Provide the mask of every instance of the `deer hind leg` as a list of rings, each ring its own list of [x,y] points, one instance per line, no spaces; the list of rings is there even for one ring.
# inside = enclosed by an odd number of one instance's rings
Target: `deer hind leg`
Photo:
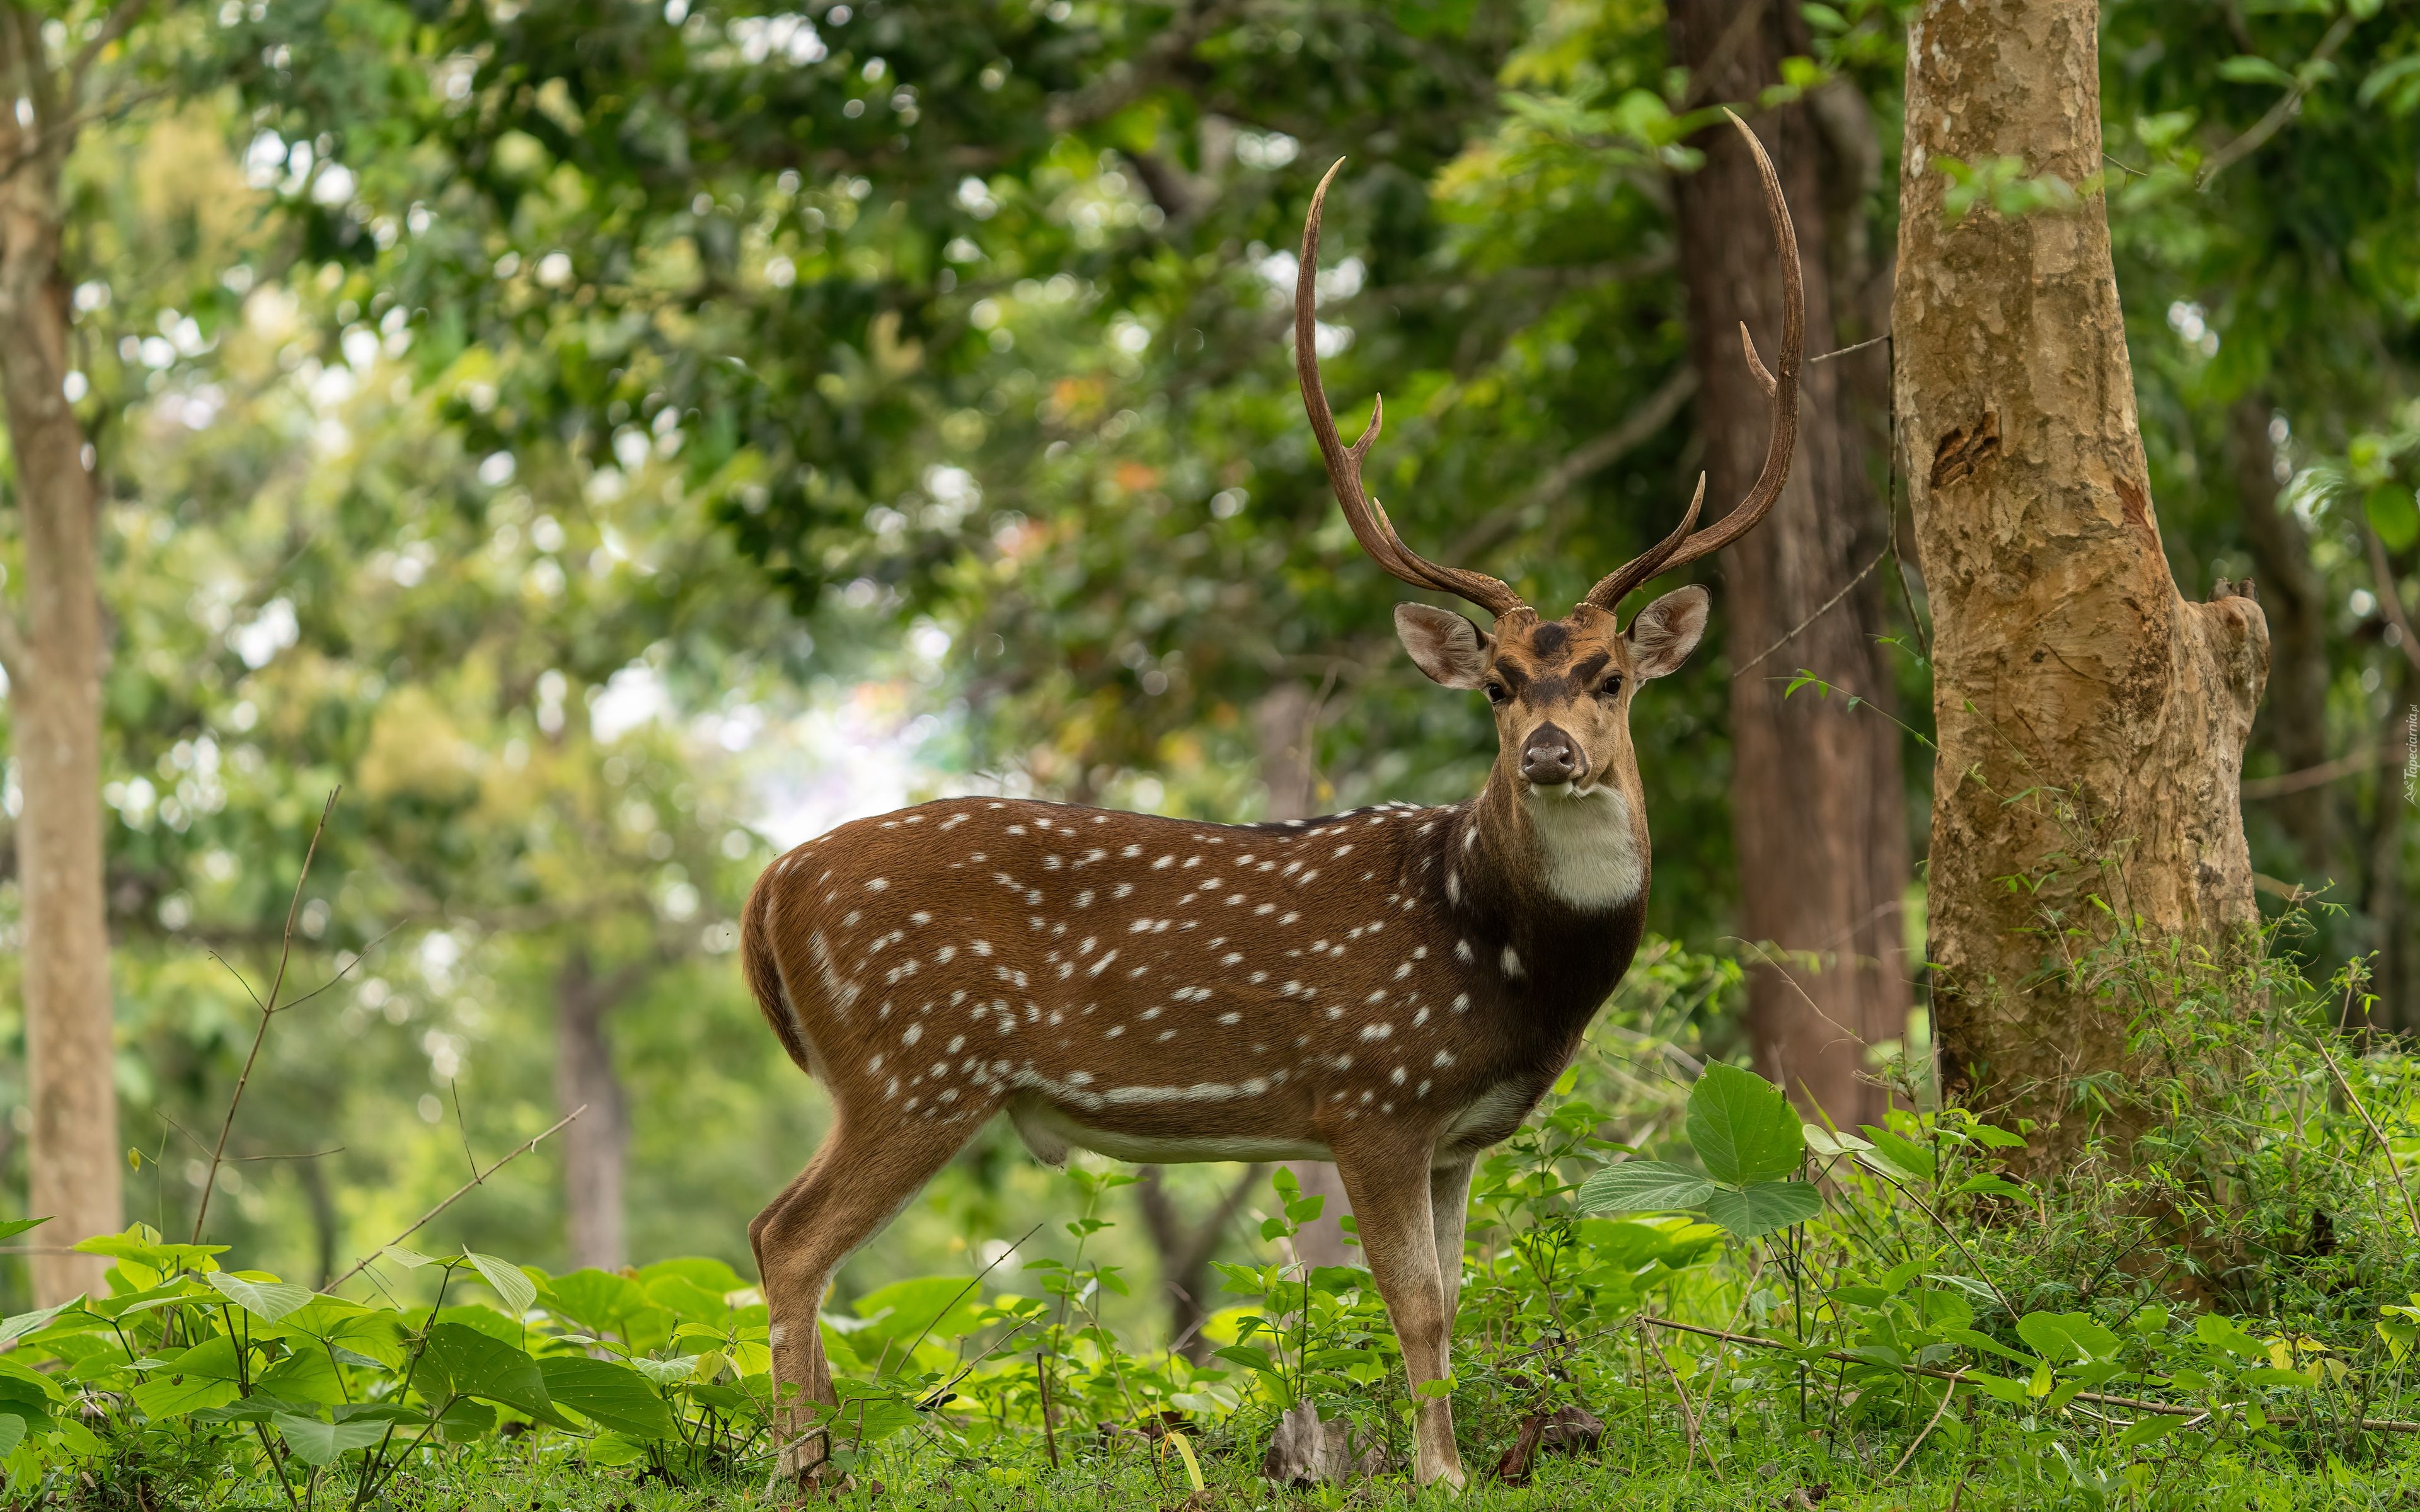
[[[1429,1175],[1433,1234],[1440,1277],[1447,1345],[1449,1350],[1463,1273],[1469,1192],[1476,1152],[1466,1152],[1451,1157],[1449,1165],[1433,1165]],[[1443,1359],[1440,1367],[1450,1370],[1450,1359]]]
[[[1390,1141],[1379,1147],[1335,1147],[1335,1160],[1351,1203],[1364,1254],[1397,1333],[1419,1409],[1416,1420],[1416,1481],[1423,1487],[1441,1481],[1458,1490],[1466,1482],[1455,1443],[1450,1400],[1445,1396],[1420,1396],[1421,1385],[1445,1377],[1450,1314],[1438,1260],[1437,1237],[1432,1212],[1431,1150],[1424,1140],[1412,1149]]]
[[[830,1457],[830,1438],[815,1430],[813,1405],[838,1406],[817,1321],[821,1302],[842,1262],[887,1224],[950,1159],[983,1120],[979,1113],[946,1121],[898,1119],[861,1122],[844,1113],[802,1173],[751,1223],[750,1233],[768,1306],[772,1373],[778,1397],[786,1404],[779,1413],[784,1443],[778,1472],[783,1478],[814,1474]]]

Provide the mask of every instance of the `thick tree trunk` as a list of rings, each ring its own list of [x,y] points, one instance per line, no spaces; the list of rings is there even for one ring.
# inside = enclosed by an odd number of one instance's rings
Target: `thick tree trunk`
[[[1315,702],[1311,692],[1297,682],[1279,682],[1255,706],[1253,717],[1261,773],[1267,798],[1264,817],[1269,821],[1311,817],[1316,807]],[[1353,1263],[1354,1255],[1344,1242],[1340,1220],[1351,1211],[1342,1179],[1333,1163],[1299,1161],[1285,1163],[1305,1196],[1319,1195],[1326,1199],[1321,1217],[1303,1227],[1293,1242],[1297,1259],[1312,1266],[1340,1266]]]
[[[2288,774],[2319,766],[2329,760],[2326,705],[2330,679],[2326,638],[2325,588],[2311,562],[2308,533],[2282,501],[2270,428],[2273,410],[2265,396],[2255,393],[2239,398],[2228,415],[2227,461],[2236,484],[2242,524],[2255,561],[2255,579],[2271,634],[2272,660],[2268,711],[2256,722],[2256,735],[2274,752]],[[2325,783],[2271,798],[2272,810],[2296,847],[2305,887],[2319,887],[2330,881],[2334,858],[2335,790]]]
[[[1881,1121],[1887,1094],[1863,1080],[1866,1046],[1905,1036],[1910,995],[1903,958],[1901,896],[1909,878],[1903,777],[1888,667],[1874,639],[1885,632],[1884,576],[1876,571],[1828,610],[1823,609],[1883,548],[1888,524],[1867,471],[1844,362],[1806,368],[1801,436],[1788,487],[1768,519],[1724,555],[1733,747],[1731,799],[1742,888],[1741,933],[1769,954],[1750,978],[1749,1022],[1760,1070],[1841,1125]],[[1768,355],[1777,349],[1780,292],[1759,175],[1744,146],[1727,126],[1697,138],[1708,161],[1678,184],[1678,224],[1712,510],[1725,509],[1752,486],[1767,446],[1770,404],[1739,351],[1742,320]],[[1697,100],[1750,100],[1779,79],[1779,60],[1808,51],[1795,5],[1780,0],[1677,0],[1670,10],[1674,59],[1689,67]],[[1754,117],[1795,210],[1805,270],[1807,349],[1820,354],[1839,345],[1832,261],[1827,255],[1826,132],[1807,102]],[[1844,697],[1781,691],[1800,668],[1880,707],[1852,709]],[[1835,163],[1853,177],[1865,165]]]
[[[2062,951],[2094,943],[2055,930],[2099,931],[2112,916],[2151,940],[2227,950],[2257,924],[2239,796],[2240,762],[2268,667],[2268,628],[2257,605],[2226,588],[2208,605],[2184,601],[2169,571],[2153,515],[2102,198],[2004,216],[1987,202],[1950,221],[1944,158],[1970,164],[2014,157],[2029,178],[2084,189],[2102,174],[2096,6],[2088,0],[1929,0],[1910,32],[1895,332],[1899,431],[1935,625],[1935,714],[1940,736],[1928,895],[1943,1076],[1952,1091],[1998,1113],[2040,1119],[2036,1159],[2055,1163],[2087,1133],[2069,1114],[2073,1078],[2124,1067],[2126,1023],[2066,970]]]
[[[616,1270],[628,1263],[625,1231],[625,1174],[630,1124],[627,1098],[613,1060],[605,1020],[629,985],[628,972],[600,980],[584,946],[569,949],[556,982],[557,1035],[556,1088],[559,1110],[566,1115],[584,1106],[586,1110],[564,1131],[566,1239],[573,1265]]]
[[[97,493],[82,424],[62,393],[69,362],[69,286],[61,267],[60,147],[39,145],[19,122],[23,100],[0,120],[0,162],[15,165],[0,181],[0,379],[15,475],[13,502],[24,550],[23,625],[0,602],[0,653],[6,656],[14,750],[23,806],[17,827],[28,1066],[30,1212],[54,1219],[39,1234],[50,1248],[122,1227],[119,1149],[114,1086],[113,1011],[103,900],[101,784],[101,689],[103,649],[99,592]],[[32,1266],[36,1303],[46,1305],[102,1288],[106,1257],[38,1253]],[[21,80],[42,69],[31,17],[0,12],[0,75]],[[42,120],[62,107],[46,97]]]

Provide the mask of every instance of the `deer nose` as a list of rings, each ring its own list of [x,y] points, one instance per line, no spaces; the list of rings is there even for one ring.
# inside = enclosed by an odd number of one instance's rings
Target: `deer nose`
[[[1569,734],[1552,722],[1540,726],[1528,736],[1522,748],[1520,768],[1523,779],[1534,784],[1558,784],[1575,780],[1585,773],[1585,760]]]

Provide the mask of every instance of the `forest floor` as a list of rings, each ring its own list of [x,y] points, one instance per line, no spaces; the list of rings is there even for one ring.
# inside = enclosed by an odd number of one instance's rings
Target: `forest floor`
[[[817,1499],[774,1494],[759,1482],[675,1486],[641,1472],[534,1463],[508,1451],[461,1465],[461,1473],[397,1489],[392,1504],[404,1512],[723,1512],[783,1506],[825,1507],[843,1512],[1204,1512],[1450,1505],[1474,1512],[1542,1512],[1599,1507],[1632,1512],[2049,1512],[2053,1509],[2189,1509],[2193,1512],[2363,1512],[2420,1507],[2420,1456],[2397,1456],[2375,1467],[2335,1463],[2290,1470],[2219,1456],[2170,1458],[2135,1488],[2120,1473],[2107,1488],[2079,1483],[2055,1455],[2038,1468],[2014,1453],[1966,1461],[1920,1462],[1895,1477],[1872,1471],[1757,1459],[1755,1445],[1734,1445],[1716,1473],[1680,1441],[1609,1443],[1598,1458],[1544,1460],[1527,1488],[1477,1483],[1458,1498],[1418,1491],[1402,1476],[1302,1490],[1281,1490],[1238,1462],[1204,1461],[1205,1491],[1193,1494],[1181,1466],[1171,1462],[1160,1475],[1133,1459],[1033,1477],[972,1462],[923,1470],[909,1482],[886,1483],[877,1476]]]

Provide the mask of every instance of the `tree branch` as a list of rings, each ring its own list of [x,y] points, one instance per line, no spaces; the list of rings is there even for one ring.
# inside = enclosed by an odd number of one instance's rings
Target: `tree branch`
[[[2289,89],[2255,125],[2213,156],[2201,174],[2197,187],[2205,192],[2222,173],[2266,144],[2299,109],[2317,66],[2329,62],[2358,23],[2358,10],[2349,7],[2324,36]]]

